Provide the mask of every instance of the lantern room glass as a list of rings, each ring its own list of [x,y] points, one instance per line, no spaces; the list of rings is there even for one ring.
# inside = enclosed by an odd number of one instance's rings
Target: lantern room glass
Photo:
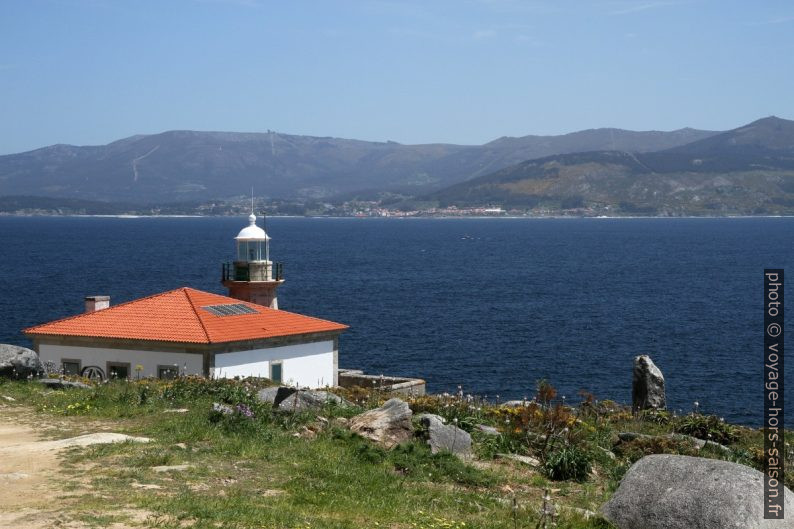
[[[266,241],[238,241],[237,246],[238,251],[237,253],[238,261],[261,261],[266,259]]]

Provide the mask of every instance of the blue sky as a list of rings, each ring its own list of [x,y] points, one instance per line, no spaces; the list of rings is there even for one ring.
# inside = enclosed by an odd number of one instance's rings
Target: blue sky
[[[597,127],[668,130],[684,127],[729,129],[769,114],[794,119],[794,4],[785,1],[749,2],[694,0],[609,0],[586,2],[515,0],[398,1],[394,0],[329,1],[201,0],[4,0],[0,5],[0,153],[18,152],[56,143],[101,144],[131,135],[178,129],[281,132],[409,143],[443,142],[477,144],[505,135],[556,134]]]

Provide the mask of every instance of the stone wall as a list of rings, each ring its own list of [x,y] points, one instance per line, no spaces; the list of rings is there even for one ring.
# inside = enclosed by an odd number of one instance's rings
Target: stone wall
[[[346,369],[338,369],[338,386],[346,388],[356,387],[369,388],[375,388],[383,391],[408,395],[424,395],[426,391],[426,383],[423,379],[380,375],[365,375],[362,370]]]

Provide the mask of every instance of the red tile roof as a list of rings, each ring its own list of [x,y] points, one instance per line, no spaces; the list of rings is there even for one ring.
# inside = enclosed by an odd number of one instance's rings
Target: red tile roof
[[[82,314],[24,329],[25,334],[32,336],[44,335],[94,337],[210,344],[333,331],[342,331],[348,328],[346,325],[270,308],[220,295],[185,287],[132,301],[94,312]],[[229,304],[242,304],[253,309],[255,313],[225,316],[218,316],[201,307]]]

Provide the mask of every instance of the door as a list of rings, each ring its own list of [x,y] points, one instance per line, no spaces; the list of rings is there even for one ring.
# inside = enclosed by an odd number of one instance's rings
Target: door
[[[273,382],[281,384],[283,380],[283,364],[279,361],[274,362],[270,362],[270,378]]]

